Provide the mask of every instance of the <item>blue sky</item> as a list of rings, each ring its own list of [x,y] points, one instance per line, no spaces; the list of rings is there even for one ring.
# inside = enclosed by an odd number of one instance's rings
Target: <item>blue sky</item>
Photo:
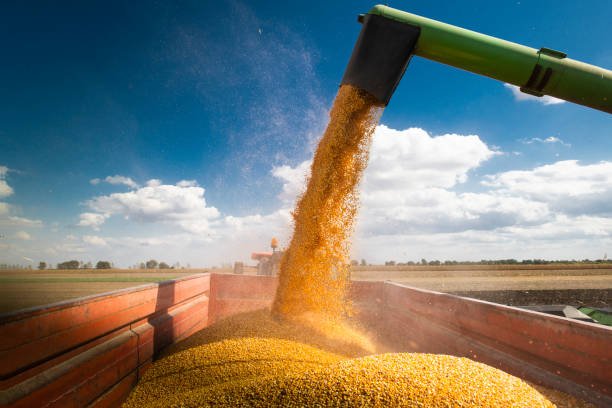
[[[247,259],[252,250],[265,250],[272,235],[287,245],[290,233],[289,215],[344,70],[360,28],[355,17],[375,4],[363,1],[309,2],[98,2],[42,4],[26,1],[4,6],[0,18],[0,42],[3,53],[0,82],[0,262],[27,264],[29,259],[54,263],[70,259],[96,262],[101,258],[125,267],[150,258],[202,267]],[[566,102],[521,100],[503,83],[415,57],[384,113],[372,147],[372,161],[362,184],[363,205],[354,241],[353,257],[379,263],[388,260],[515,258],[598,258],[612,251],[612,116]],[[537,48],[544,46],[566,52],[572,58],[604,67],[612,68],[612,50],[609,46],[611,1],[564,1],[414,1],[388,3],[397,8]]]

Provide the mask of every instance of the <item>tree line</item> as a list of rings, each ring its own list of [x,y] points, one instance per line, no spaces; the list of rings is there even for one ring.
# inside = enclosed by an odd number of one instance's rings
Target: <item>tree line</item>
[[[114,267],[113,262],[100,260],[94,265],[90,262],[83,263],[82,261],[74,260],[70,260],[58,263],[57,262],[56,269],[61,270],[93,269],[113,269]],[[173,269],[181,267],[178,263],[171,266],[165,262],[159,262],[156,260],[152,259],[145,262],[142,262],[134,267],[134,269]],[[43,270],[52,268],[52,266],[43,261],[40,261],[38,267],[39,270]],[[20,269],[18,268],[10,268],[13,269]]]
[[[71,260],[63,262],[57,263],[56,269],[67,269],[71,270],[82,269],[112,269],[114,266],[112,262],[106,261],[98,261],[94,266],[91,261],[85,263],[81,261],[75,260]],[[40,261],[38,267],[39,270],[43,270],[52,268],[52,265],[48,265],[45,261]]]

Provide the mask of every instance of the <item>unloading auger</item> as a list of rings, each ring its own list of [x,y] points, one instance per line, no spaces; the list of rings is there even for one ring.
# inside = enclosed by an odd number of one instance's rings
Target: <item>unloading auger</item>
[[[603,111],[612,114],[612,71],[568,58],[565,53],[547,48],[535,49],[381,5],[377,5],[364,15],[360,15],[358,20],[363,26],[342,80],[342,84],[349,84],[365,90],[387,105],[413,55],[419,56],[519,86],[522,92],[537,96],[548,95]]]

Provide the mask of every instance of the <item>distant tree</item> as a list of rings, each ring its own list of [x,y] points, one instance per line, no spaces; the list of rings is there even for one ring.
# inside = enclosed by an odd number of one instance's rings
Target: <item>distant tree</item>
[[[76,260],[71,260],[69,261],[68,261],[60,263],[57,264],[57,269],[78,269],[80,265],[80,262]]]
[[[146,269],[156,269],[158,266],[158,262],[155,260],[150,260],[146,262]]]
[[[393,266],[397,263],[396,262],[392,260],[393,261],[386,261],[385,264],[387,266]]]
[[[170,267],[167,263],[163,262],[160,262],[158,268],[161,269],[170,269]]]
[[[112,267],[111,263],[107,261],[98,261],[96,265],[96,269],[111,269]]]
[[[92,269],[93,267],[92,262],[91,262],[87,261],[89,262],[83,264],[82,267],[84,269]]]
[[[46,262],[41,262],[43,261],[39,262],[38,269],[40,270],[44,270],[48,267],[47,266]]]
[[[427,260],[424,258],[421,259],[421,264],[423,265],[427,265]]]
[[[139,269],[146,269],[146,264],[143,262],[142,261],[139,265]]]
[[[367,266],[367,263],[365,259],[361,259],[361,261],[360,265],[363,266]]]
[[[351,266],[358,266],[359,264],[360,263],[356,260],[351,260]]]

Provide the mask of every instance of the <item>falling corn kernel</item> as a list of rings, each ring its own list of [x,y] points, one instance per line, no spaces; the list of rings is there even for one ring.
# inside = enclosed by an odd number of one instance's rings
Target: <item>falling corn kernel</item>
[[[280,266],[279,284],[273,308],[276,314],[293,317],[304,312],[315,313],[335,318],[345,315],[348,311],[346,296],[349,279],[348,272],[349,240],[358,206],[357,185],[366,166],[371,138],[382,109],[376,99],[360,89],[345,84],[339,90],[330,113],[330,121],[316,151],[311,168],[311,175],[305,192],[299,199],[293,214],[294,220],[294,232],[289,246],[283,256]]]

